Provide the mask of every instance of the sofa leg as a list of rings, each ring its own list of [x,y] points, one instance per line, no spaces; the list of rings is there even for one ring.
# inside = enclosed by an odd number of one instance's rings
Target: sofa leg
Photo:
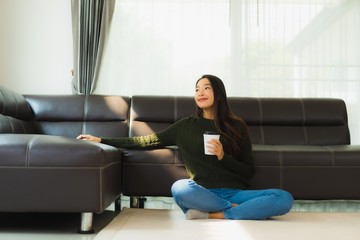
[[[79,231],[78,232],[78,233],[85,234],[90,234],[94,233],[94,229],[93,231],[92,227],[93,213],[91,212],[83,212],[85,213],[81,213],[81,226]]]
[[[115,208],[115,211],[121,211],[121,198],[119,197],[115,200],[114,204]]]
[[[144,208],[144,204],[146,200],[146,198],[145,197],[137,196],[131,196],[130,199],[130,207],[133,208]]]

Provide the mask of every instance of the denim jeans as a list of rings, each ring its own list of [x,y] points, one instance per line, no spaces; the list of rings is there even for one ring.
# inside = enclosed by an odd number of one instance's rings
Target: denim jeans
[[[279,189],[253,190],[229,189],[223,188],[211,189],[207,189],[199,185],[195,181],[188,179],[183,179],[175,182],[172,186],[171,191],[176,204],[181,208],[184,213],[189,209],[194,209],[206,212],[223,212],[226,219],[259,220],[281,215],[285,214],[290,211],[293,203],[293,198],[291,194],[283,190]],[[233,204],[239,204],[233,208]]]

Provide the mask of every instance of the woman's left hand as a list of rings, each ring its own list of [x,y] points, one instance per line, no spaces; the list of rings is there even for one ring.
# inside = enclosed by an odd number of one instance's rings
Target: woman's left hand
[[[222,160],[224,155],[223,147],[220,141],[216,139],[212,139],[207,142],[209,150],[209,152],[217,156],[218,160]]]

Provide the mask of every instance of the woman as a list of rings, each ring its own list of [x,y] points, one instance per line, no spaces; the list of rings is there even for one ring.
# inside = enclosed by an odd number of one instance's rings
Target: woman
[[[186,219],[205,219],[203,218],[258,220],[285,214],[292,208],[293,198],[290,193],[279,189],[255,190],[247,190],[250,180],[254,173],[251,143],[246,124],[230,110],[227,101],[226,91],[223,82],[218,77],[211,75],[204,75],[196,83],[195,94],[194,98],[197,105],[197,116],[192,116],[181,119],[163,131],[146,136],[123,138],[101,138],[90,135],[81,135],[77,138],[124,148],[141,147],[160,147],[172,145],[177,145],[190,179],[177,180],[172,186],[171,190],[174,200],[186,215]],[[212,131],[221,135],[219,140],[213,139],[207,142],[211,155],[204,155],[203,132]]]

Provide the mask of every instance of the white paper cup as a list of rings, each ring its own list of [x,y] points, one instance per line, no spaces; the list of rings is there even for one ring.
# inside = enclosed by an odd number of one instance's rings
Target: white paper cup
[[[207,148],[208,143],[207,142],[213,139],[219,139],[220,137],[220,135],[218,133],[214,132],[206,132],[203,134],[204,142],[204,151],[206,155],[215,155],[211,153],[210,154],[208,147]]]

